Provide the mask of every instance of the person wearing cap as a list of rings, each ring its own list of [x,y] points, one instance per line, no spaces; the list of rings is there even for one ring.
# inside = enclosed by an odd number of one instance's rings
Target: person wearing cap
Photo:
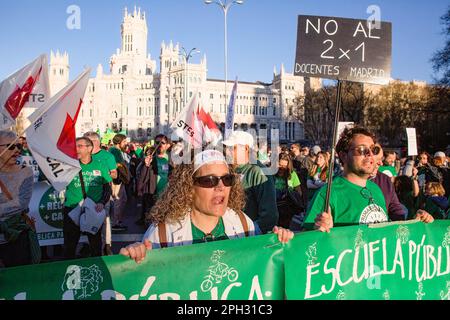
[[[96,205],[95,210],[100,213],[109,201],[112,193],[110,183],[112,179],[106,166],[101,162],[92,158],[93,143],[89,138],[85,137],[76,138],[76,149],[81,169],[80,173],[76,175],[66,188],[65,198],[63,210],[64,257],[68,259],[74,259],[76,256],[76,249],[81,234],[80,227],[77,223],[73,221],[69,214],[85,198],[90,198]],[[87,233],[90,248],[91,252],[91,256],[102,256],[102,229],[98,227],[99,231],[95,234]]]
[[[239,179],[234,172],[233,167],[228,165],[224,156],[216,150],[206,150],[195,155],[193,163],[177,165],[169,180],[168,186],[153,208],[150,214],[152,224],[144,235],[142,242],[133,244],[121,249],[120,254],[130,257],[139,263],[145,258],[146,251],[153,248],[160,248],[187,245],[212,241],[243,238],[256,235],[254,223],[243,211],[245,195]],[[286,229],[274,226],[273,231],[281,242],[286,242],[293,237],[293,233]]]
[[[222,142],[225,146],[230,147],[227,151],[232,159],[233,163],[236,167],[236,171],[241,177],[246,197],[246,202],[244,211],[255,223],[262,233],[266,233],[272,230],[279,218],[276,202],[276,195],[275,182],[273,176],[266,175],[263,171],[264,166],[258,162],[255,164],[250,163],[250,153],[254,146],[254,140],[252,135],[247,132],[241,131],[233,131],[228,138]]]

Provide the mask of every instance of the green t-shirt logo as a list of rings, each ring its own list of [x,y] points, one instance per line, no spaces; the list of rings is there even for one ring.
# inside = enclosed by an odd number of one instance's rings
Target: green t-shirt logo
[[[371,224],[375,223],[386,222],[388,221],[387,216],[384,210],[379,206],[375,204],[371,204],[366,207],[363,210],[360,216],[360,220],[359,223],[362,224]]]

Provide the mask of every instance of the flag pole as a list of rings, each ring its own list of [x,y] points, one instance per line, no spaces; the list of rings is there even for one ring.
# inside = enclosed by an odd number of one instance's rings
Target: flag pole
[[[327,183],[327,189],[324,209],[324,213],[329,211],[329,206],[331,190],[332,181],[334,169],[335,155],[335,148],[337,141],[337,134],[339,118],[341,105],[341,101],[342,81],[338,80],[336,99],[335,120],[333,135],[331,150],[331,154],[328,172]]]

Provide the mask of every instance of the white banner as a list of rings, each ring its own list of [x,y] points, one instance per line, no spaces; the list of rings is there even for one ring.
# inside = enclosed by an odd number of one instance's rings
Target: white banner
[[[417,147],[416,130],[415,128],[406,128],[408,143],[408,156],[413,156],[418,155]]]

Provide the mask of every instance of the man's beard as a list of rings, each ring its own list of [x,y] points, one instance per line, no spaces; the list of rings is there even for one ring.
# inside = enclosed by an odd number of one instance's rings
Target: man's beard
[[[371,176],[375,171],[375,175],[376,173],[373,165],[372,168],[366,168],[362,166],[358,166],[358,167],[353,163],[349,163],[348,166],[350,172],[353,173],[362,178],[367,178]]]

